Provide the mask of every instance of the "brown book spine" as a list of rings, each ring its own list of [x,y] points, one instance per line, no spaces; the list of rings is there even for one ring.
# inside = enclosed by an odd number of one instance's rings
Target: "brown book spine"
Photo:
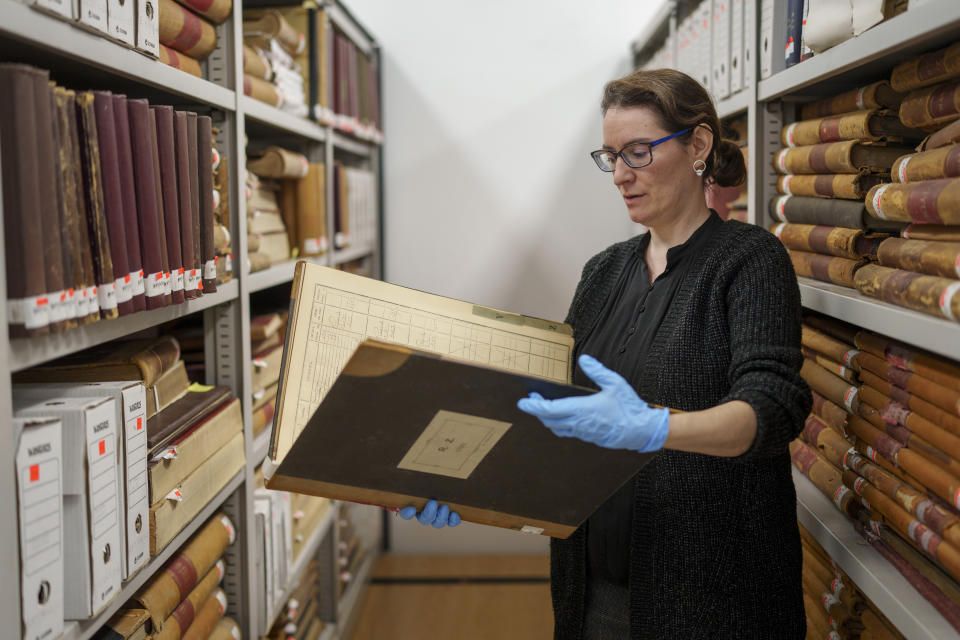
[[[217,44],[217,36],[213,25],[172,0],[159,0],[159,38],[161,43],[175,50],[186,54],[197,60],[203,60],[213,51]]]
[[[217,588],[223,576],[225,568],[223,561],[219,560],[216,564],[197,584],[164,622],[163,626],[159,632],[154,634],[152,640],[181,640],[186,631],[190,628],[204,604]]]
[[[38,156],[36,152],[37,114],[34,104],[34,78],[45,78],[40,70],[25,65],[11,64],[0,64],[0,78],[5,89],[0,96],[0,160],[4,169],[1,173],[4,212],[5,258],[8,326],[11,337],[42,335],[49,332],[49,302],[44,268],[41,263],[44,253],[42,227],[29,221],[39,219],[39,179]]]
[[[83,186],[75,93],[58,87],[56,91],[57,108],[62,135],[61,142],[67,159],[63,166],[65,194],[65,202],[69,208],[67,219],[73,239],[75,266],[76,271],[79,275],[80,288],[76,291],[79,316],[83,325],[100,320],[99,301],[97,297],[92,251]]]
[[[163,212],[168,260],[171,277],[171,294],[173,303],[182,303],[185,299],[185,291],[184,267],[181,251],[180,212],[174,138],[174,118],[172,106],[152,106],[156,121],[160,171],[160,181],[163,197]]]
[[[863,257],[858,253],[857,239],[863,238],[863,231],[858,229],[817,225],[809,225],[781,223],[772,225],[771,230],[788,249],[823,254],[852,259]]]
[[[158,236],[163,274],[163,294],[166,304],[172,303],[172,278],[167,243],[167,237],[164,200],[161,176],[159,150],[159,145],[157,137],[157,130],[156,113],[151,108],[148,113],[149,123],[150,153],[153,167],[158,230]]]
[[[900,106],[899,114],[902,122],[908,126],[918,128],[938,128],[960,117],[960,80],[954,80],[912,92],[906,97]]]
[[[952,415],[960,415],[960,391],[949,388],[916,373],[901,369],[881,358],[872,354],[861,354],[861,364],[863,371],[869,371],[891,383],[898,386],[946,411]],[[960,459],[960,455],[955,456]]]
[[[899,238],[888,238],[881,243],[877,255],[880,264],[888,267],[949,278],[960,278],[960,242],[935,242],[919,240],[911,240]]]
[[[901,426],[922,439],[954,460],[960,459],[960,438],[922,416],[911,411],[901,404],[886,396],[872,386],[865,384],[860,387],[860,396],[863,402],[861,406],[861,416],[878,425],[888,424]]]
[[[848,434],[846,426],[849,413],[843,408],[827,399],[818,393],[812,391],[813,401],[813,405],[812,412],[826,424],[846,437]]]
[[[159,57],[160,61],[167,65],[181,70],[199,78],[203,77],[202,70],[199,61],[183,53],[178,52],[161,43]]]
[[[337,164],[334,171],[334,200],[335,204],[334,219],[335,226],[333,247],[337,249],[346,248],[350,243],[350,225],[349,192],[347,180],[347,170],[343,165]]]
[[[140,247],[140,235],[137,211],[136,191],[134,180],[133,155],[127,101],[125,96],[113,94],[116,137],[119,165],[121,193],[123,204],[127,254],[131,280],[133,284],[133,306],[136,311],[146,310],[144,273]]]
[[[269,82],[273,79],[273,72],[269,62],[260,54],[258,50],[247,44],[243,44],[243,68],[244,74]]]
[[[884,359],[902,369],[915,372],[943,386],[960,391],[960,366],[951,363],[940,357],[929,355],[905,344],[893,341],[883,336],[864,331],[859,331],[856,336],[855,341],[857,348]],[[960,423],[959,421],[956,433],[960,434]]]
[[[57,238],[60,221],[57,193],[54,186],[57,153],[53,127],[54,120],[51,105],[52,90],[50,86],[48,73],[44,72],[33,75],[34,91],[34,108],[36,112],[37,136],[36,140],[40,217],[37,221],[52,235],[43,245],[43,256],[47,293],[49,301],[49,326],[52,331],[63,331],[69,327],[68,321],[71,308],[68,302],[68,292],[65,286],[63,268],[63,249]]]
[[[244,94],[255,99],[273,106],[280,106],[282,100],[279,92],[276,86],[267,81],[252,75],[245,73],[243,86]]]
[[[855,494],[844,487],[840,470],[835,467],[823,458],[815,449],[800,441],[794,439],[789,446],[792,460],[797,469],[812,481],[817,488],[834,502],[840,510],[855,519],[861,508]]]
[[[855,371],[819,353],[803,344],[801,351],[806,358],[814,362],[819,366],[827,370],[851,384],[856,384],[857,382]]]
[[[960,435],[960,418],[953,412],[948,412],[923,398],[900,387],[873,373],[866,369],[862,369],[861,374],[864,384],[869,385],[881,393],[921,416],[956,435]]]
[[[201,257],[203,266],[203,293],[215,293],[217,289],[217,262],[219,257],[216,253],[214,239],[214,218],[213,169],[212,165],[213,151],[212,121],[209,116],[197,116],[197,156],[200,214]]]
[[[898,159],[891,168],[891,176],[894,182],[904,183],[952,177],[960,177],[960,143],[923,152],[905,155]]]
[[[930,240],[956,242],[960,242],[960,226],[953,226],[929,224],[910,224],[903,228],[900,233],[901,237],[907,239]]]
[[[955,76],[960,75],[960,43],[955,43],[946,48],[919,56],[898,65],[892,70],[890,83],[893,89],[900,92],[907,92],[941,82]]]
[[[849,344],[842,342],[804,324],[802,330],[802,344],[824,355],[833,360],[857,371],[860,369],[858,359],[859,351]]]
[[[819,280],[853,288],[854,284],[853,275],[860,265],[858,261],[816,253],[788,250],[795,270],[798,276],[813,278]]]
[[[184,634],[182,640],[207,640],[225,614],[227,603],[226,595],[222,589],[216,589],[200,607],[193,622]]]
[[[197,113],[186,111],[187,121],[187,151],[189,172],[190,194],[190,204],[191,210],[194,262],[199,272],[198,289],[202,294],[203,288],[203,269],[201,228],[199,171],[197,151]]]
[[[186,299],[195,299],[202,295],[199,287],[201,280],[200,268],[194,257],[194,246],[191,181],[190,173],[189,150],[187,142],[188,133],[187,118],[187,112],[174,111],[174,124],[179,216],[179,226],[181,237],[181,255],[184,266],[184,293]]]
[[[134,283],[131,277],[127,251],[127,237],[125,229],[125,219],[119,163],[119,159],[112,94],[106,92],[94,92],[94,98],[102,178],[104,205],[107,222],[112,263],[114,268],[118,312],[121,316],[134,312],[133,300]]]
[[[262,152],[255,154],[248,158],[247,169],[262,178],[279,178],[298,179],[306,177],[309,167],[308,159],[302,154],[287,150],[281,147],[271,146]]]
[[[326,226],[325,187],[325,165],[321,163],[311,163],[306,177],[296,183],[296,244],[302,256],[318,256],[324,254],[328,248],[328,242]]]
[[[66,163],[70,162],[70,154],[66,142],[69,136],[61,130],[62,126],[57,102],[55,85],[51,81],[49,94],[51,126],[54,143],[54,169],[53,173],[54,191],[57,204],[57,215],[63,274],[65,312],[67,329],[74,328],[80,323],[81,315],[78,303],[79,299],[78,291],[82,290],[80,283],[81,272],[76,244],[73,218],[76,214],[75,200],[68,203],[68,198],[76,195],[67,186],[68,173]]]
[[[891,137],[920,139],[924,137],[923,132],[903,127],[896,115],[874,109],[795,122],[785,126],[781,132],[780,141],[786,147],[794,147],[849,140],[872,141],[884,140]]]
[[[817,448],[823,456],[835,466],[843,469],[843,457],[850,448],[850,443],[845,437],[827,425],[815,415],[811,414],[807,417],[802,435],[803,440],[812,446]]]
[[[101,318],[109,319],[118,317],[115,278],[110,250],[108,226],[104,209],[102,174],[99,156],[97,130],[93,105],[94,97],[92,92],[77,94],[77,103],[84,188],[87,216],[87,221],[93,248],[93,260]]]
[[[940,277],[924,275],[877,265],[866,265],[856,272],[854,279],[856,288],[863,294],[901,306],[954,321],[960,320],[960,296],[955,295],[960,287],[960,281]]]
[[[135,596],[135,600],[144,606],[149,612],[158,629],[196,585],[198,579],[210,570],[229,545],[233,543],[236,535],[233,523],[225,514],[219,513],[214,515],[186,545]]]
[[[960,119],[947,125],[928,136],[918,147],[918,151],[930,150],[955,143],[960,142]]]
[[[796,224],[836,226],[850,228],[862,228],[864,224],[864,215],[866,210],[862,201],[783,195],[772,199],[769,205],[770,214],[773,219]]]
[[[858,110],[880,108],[895,108],[899,106],[902,96],[892,89],[889,82],[883,80],[855,89],[851,90],[830,98],[804,105],[801,110],[801,119],[806,120],[815,118],[847,113]]]
[[[910,183],[883,184],[872,188],[865,199],[867,209],[871,215],[880,219],[942,225],[960,224],[960,178],[953,178]]]
[[[805,358],[800,374],[812,389],[838,406],[843,406],[851,413],[856,413],[859,408],[858,388],[809,359]]]
[[[170,304],[165,296],[164,285],[165,274],[161,254],[159,218],[160,213],[157,209],[157,189],[153,163],[150,112],[147,100],[131,100],[127,103],[130,123],[138,218],[140,235],[139,242],[145,275],[145,299],[147,309],[154,309]]]
[[[862,171],[881,172],[888,172],[894,161],[899,157],[910,152],[909,148],[883,145],[868,145],[853,141],[842,141],[781,149],[771,160],[775,170],[783,174],[854,174]]]
[[[221,24],[230,16],[232,9],[232,0],[179,0],[177,1],[189,8],[194,12],[208,19],[214,24]]]

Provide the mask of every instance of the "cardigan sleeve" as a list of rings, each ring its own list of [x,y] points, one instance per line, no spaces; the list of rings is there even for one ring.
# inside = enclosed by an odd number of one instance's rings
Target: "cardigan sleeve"
[[[730,391],[722,401],[741,400],[751,405],[757,416],[756,435],[749,449],[735,459],[745,462],[781,454],[787,450],[789,442],[801,432],[812,403],[810,389],[799,373],[803,360],[801,349],[801,302],[796,276],[786,251],[773,235],[763,231],[751,238],[749,250],[739,254],[746,256],[732,277],[727,293],[727,314],[730,336],[731,361],[729,371]]]

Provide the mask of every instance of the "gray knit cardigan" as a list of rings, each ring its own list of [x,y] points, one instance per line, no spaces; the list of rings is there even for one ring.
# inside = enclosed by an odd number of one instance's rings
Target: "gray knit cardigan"
[[[735,459],[663,450],[636,477],[630,556],[630,622],[632,639],[726,639],[803,640],[806,631],[801,588],[801,553],[788,443],[800,433],[811,405],[810,390],[800,376],[801,303],[794,271],[784,248],[772,234],[756,226],[730,220],[722,225],[688,271],[659,329],[642,376],[631,382],[644,400],[686,411],[702,410],[733,400],[747,401],[758,415],[756,438],[747,452]],[[551,587],[557,640],[581,639],[586,595],[586,524],[566,540],[551,541]],[[582,344],[597,323],[630,255],[639,243],[640,236],[612,246],[587,261],[566,320],[574,327],[575,344]]]

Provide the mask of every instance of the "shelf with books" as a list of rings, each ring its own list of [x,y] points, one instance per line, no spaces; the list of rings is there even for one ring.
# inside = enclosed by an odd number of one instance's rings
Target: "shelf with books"
[[[723,119],[746,112],[754,99],[754,94],[751,88],[747,88],[716,102],[716,107],[719,118]]]
[[[102,626],[142,588],[148,581],[187,541],[224,503],[243,483],[245,471],[241,470],[228,483],[170,543],[130,580],[125,583],[121,591],[103,611],[89,620],[68,622],[60,640],[87,640],[99,632]]]
[[[357,574],[347,588],[337,606],[337,625],[341,639],[350,637],[348,634],[352,629],[360,610],[360,597],[369,581],[377,554],[375,549],[367,549],[367,555],[363,560]]]
[[[634,57],[655,44],[659,45],[669,35],[670,25],[670,20],[674,15],[677,9],[677,0],[667,0],[654,15],[631,45]]]
[[[367,246],[359,246],[357,247],[349,247],[343,250],[335,252],[334,257],[334,266],[339,265],[372,255],[375,250],[373,247]]]
[[[336,508],[331,504],[323,518],[301,550],[290,571],[288,583],[283,589],[273,606],[273,619],[267,621],[267,629],[272,625],[284,602],[288,600],[310,562],[316,554],[325,536],[330,532],[332,524],[336,517]]]
[[[56,358],[123,337],[236,299],[238,295],[238,285],[235,279],[218,286],[217,292],[184,303],[136,313],[111,320],[103,320],[62,332],[39,337],[15,339],[10,340],[10,360],[8,364],[10,372],[16,372]]]
[[[324,2],[324,9],[332,25],[353,41],[365,54],[370,55],[373,53],[374,47],[373,39],[367,31],[359,24],[351,13],[341,2]]]
[[[259,466],[267,456],[272,432],[272,424],[268,424],[254,439],[250,463],[255,467]]]
[[[890,68],[909,57],[953,43],[957,37],[957,30],[960,25],[960,4],[953,0],[931,0],[925,4],[911,8],[907,11],[800,63],[775,74],[759,83],[758,96],[759,101],[769,101],[788,94],[807,91],[810,95],[827,95],[863,85],[889,75]]]
[[[344,134],[334,130],[331,136],[333,144],[335,150],[343,150],[359,156],[365,157],[371,155],[371,147],[369,143],[356,140]]]
[[[252,273],[247,276],[250,291],[254,292],[292,281],[297,260],[295,259],[272,265],[265,269]]]
[[[79,74],[89,75],[92,68],[105,71],[115,79],[110,83],[113,90],[124,89],[115,80],[122,77],[125,85],[133,84],[150,86],[163,92],[184,98],[186,102],[203,104],[227,111],[234,111],[236,102],[234,91],[176,69],[148,56],[118,44],[99,34],[79,28],[68,22],[43,13],[15,0],[0,0],[0,45],[0,52],[5,60],[20,60],[43,66],[51,66],[55,72],[66,62],[77,63],[77,68],[69,67],[71,81],[76,81]],[[38,50],[38,56],[30,55],[26,48]]]
[[[798,278],[803,306],[862,327],[954,359],[960,359],[960,324],[894,305],[866,296],[853,289],[802,277]]]
[[[245,118],[252,121],[258,125],[277,131],[294,134],[315,141],[325,141],[327,137],[327,128],[316,123],[287,113],[277,108],[248,96],[242,96],[240,102]]]
[[[851,521],[797,469],[792,469],[797,495],[798,520],[819,542],[839,566],[904,636],[913,640],[960,640],[960,635],[943,617],[899,572],[889,561],[867,543],[855,529]]]

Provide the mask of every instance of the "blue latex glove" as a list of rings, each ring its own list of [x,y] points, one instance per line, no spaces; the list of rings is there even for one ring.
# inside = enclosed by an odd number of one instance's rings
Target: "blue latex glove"
[[[649,452],[661,449],[668,433],[669,410],[665,408],[651,408],[637,394],[630,384],[617,373],[608,369],[593,357],[583,354],[577,361],[585,374],[601,388],[600,392],[590,395],[547,400],[535,392],[517,402],[520,409],[538,418],[559,437],[574,437],[607,448]]]
[[[398,515],[407,521],[416,515],[417,519],[421,524],[431,526],[438,529],[447,526],[454,527],[461,523],[461,516],[456,512],[450,510],[449,506],[445,504],[439,506],[436,500],[429,500],[421,513],[417,514],[415,507],[411,505],[403,508],[398,511]]]

